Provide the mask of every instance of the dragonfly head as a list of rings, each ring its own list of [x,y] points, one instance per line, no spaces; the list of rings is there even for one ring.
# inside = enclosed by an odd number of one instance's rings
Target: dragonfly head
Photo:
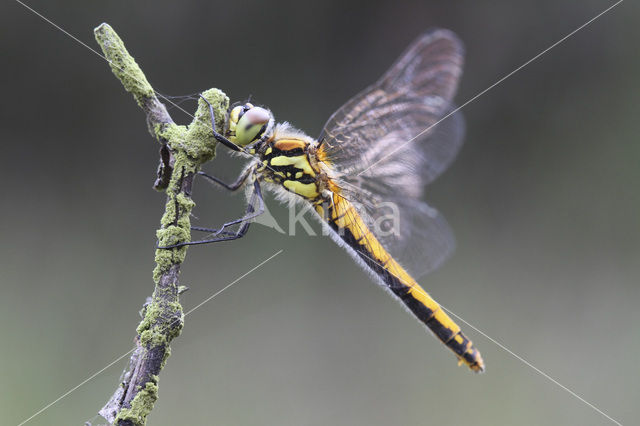
[[[229,125],[228,136],[231,141],[238,145],[243,147],[256,142],[266,139],[271,132],[274,124],[273,114],[268,110],[259,106],[255,106],[250,103],[246,103],[235,107],[231,110],[229,117]]]

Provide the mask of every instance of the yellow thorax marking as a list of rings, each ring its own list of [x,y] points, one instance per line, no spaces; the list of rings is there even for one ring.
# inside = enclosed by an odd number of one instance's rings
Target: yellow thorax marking
[[[295,167],[304,171],[304,173],[314,176],[316,175],[314,171],[311,167],[307,159],[306,155],[302,155],[298,156],[289,157],[285,156],[278,156],[271,159],[271,166],[286,166],[291,165]]]
[[[300,182],[293,180],[285,180],[282,184],[288,189],[293,192],[304,197],[309,198],[314,198],[318,196],[317,187],[315,183],[304,184]]]

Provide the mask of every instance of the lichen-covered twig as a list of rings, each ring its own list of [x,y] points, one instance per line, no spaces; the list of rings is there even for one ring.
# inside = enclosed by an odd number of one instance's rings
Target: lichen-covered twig
[[[149,130],[163,145],[163,158],[156,188],[166,189],[167,199],[165,210],[157,236],[160,248],[190,241],[190,213],[194,206],[191,196],[193,178],[203,162],[214,158],[216,144],[211,127],[208,105],[201,99],[191,125],[183,126],[175,124],[132,56],[128,53],[122,41],[108,24],[102,24],[94,30],[95,36],[111,66],[112,70],[146,114]],[[129,365],[118,388],[107,404],[100,410],[100,414],[111,423],[121,426],[143,425],[157,398],[158,386],[158,377],[170,352],[170,342],[180,334],[183,324],[183,312],[179,300],[179,290],[178,275],[188,247],[184,246],[179,248],[156,250],[155,258],[156,266],[153,275],[155,287],[152,297],[143,310],[143,321],[137,326],[136,347],[131,356]],[[202,94],[214,108],[216,130],[220,131],[223,126],[229,101],[224,93],[216,89],[209,89]]]

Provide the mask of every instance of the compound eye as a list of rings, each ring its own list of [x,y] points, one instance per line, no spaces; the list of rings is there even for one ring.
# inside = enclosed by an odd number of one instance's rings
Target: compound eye
[[[241,119],[244,114],[249,110],[255,107],[251,104],[250,103],[246,103],[246,104],[239,107],[238,106],[239,110],[238,119]]]
[[[229,116],[229,124],[228,132],[227,136],[234,142],[239,144],[238,140],[236,140],[238,123],[242,118],[246,112],[250,110],[255,108],[253,104],[249,103],[245,103],[247,104],[237,106],[232,109]],[[240,132],[243,133],[243,131]]]
[[[264,108],[251,106],[243,113],[238,112],[238,118],[237,123],[235,126],[235,138],[234,142],[242,146],[246,145],[261,137],[264,132],[266,123],[267,125],[271,119],[271,113]]]

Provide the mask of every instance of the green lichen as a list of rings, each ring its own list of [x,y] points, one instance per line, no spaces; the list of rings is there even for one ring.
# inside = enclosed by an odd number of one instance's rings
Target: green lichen
[[[153,129],[155,134],[159,139],[163,139],[169,141],[180,141],[184,140],[187,127],[173,123],[168,125],[160,124],[154,124]]]
[[[153,273],[153,279],[156,284],[160,281],[162,275],[169,271],[173,265],[183,262],[186,255],[186,245],[185,247],[170,249],[160,249],[156,250],[155,260],[156,264]]]
[[[142,107],[144,100],[154,96],[154,91],[152,87],[148,82],[144,74],[134,59],[127,51],[122,41],[109,24],[103,23],[94,30],[95,37],[110,65],[113,72],[122,83],[127,91],[133,95],[138,105]]]
[[[153,376],[151,381],[147,382],[144,389],[139,390],[134,398],[131,402],[131,407],[121,409],[113,424],[116,424],[120,421],[128,421],[137,426],[141,426],[146,424],[146,418],[153,408],[155,403],[158,398],[158,376]]]
[[[194,115],[194,119],[187,129],[185,136],[183,149],[188,156],[201,164],[212,159],[215,154],[216,141],[212,131],[209,105],[201,98],[199,98],[197,111]],[[209,102],[213,108],[215,125],[218,132],[222,131],[226,119],[226,115],[229,105],[228,97],[221,91],[217,89],[210,89],[202,92],[202,96]]]
[[[159,346],[168,346],[168,343],[180,333],[183,323],[184,316],[181,305],[177,301],[173,302],[168,302],[164,301],[160,302],[154,301],[147,308],[145,316],[137,328],[137,332],[140,344],[149,348]],[[154,299],[158,299],[158,294],[154,294]]]

